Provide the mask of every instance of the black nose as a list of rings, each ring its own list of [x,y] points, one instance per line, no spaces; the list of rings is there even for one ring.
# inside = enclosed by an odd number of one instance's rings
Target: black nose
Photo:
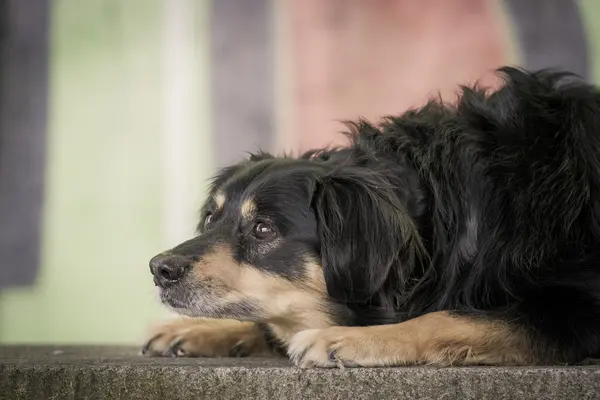
[[[154,277],[154,281],[156,285],[165,288],[181,280],[189,268],[189,261],[184,257],[176,255],[166,254],[161,254],[152,258],[150,262],[150,270]]]

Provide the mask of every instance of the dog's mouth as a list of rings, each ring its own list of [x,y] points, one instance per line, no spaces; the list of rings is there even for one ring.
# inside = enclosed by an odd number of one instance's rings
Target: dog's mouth
[[[191,290],[180,284],[166,288],[160,288],[158,295],[162,303],[177,313],[192,317],[221,317],[225,313],[223,305],[220,305],[218,300],[206,293],[201,294],[205,290]]]
[[[166,288],[160,288],[158,294],[160,301],[174,312],[190,317],[221,318],[229,318],[241,320],[256,321],[261,320],[262,308],[257,304],[248,300],[240,299],[232,300],[225,300],[208,288],[204,290],[197,289],[193,290],[181,285],[176,285]]]
[[[158,288],[158,295],[162,303],[167,306],[174,308],[183,309],[190,307],[190,302],[187,296],[182,296],[178,290],[173,290],[174,288]]]
[[[173,290],[176,288],[160,288],[158,295],[162,304],[166,306],[174,312],[191,317],[205,317],[210,316],[211,313],[207,312],[210,307],[207,307],[204,302],[194,296],[191,296],[184,291],[180,290]]]

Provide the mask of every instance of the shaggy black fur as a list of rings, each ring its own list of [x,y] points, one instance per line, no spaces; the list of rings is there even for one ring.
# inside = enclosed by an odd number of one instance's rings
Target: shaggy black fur
[[[420,109],[385,119],[377,128],[364,121],[350,125],[352,142],[350,149],[317,152],[317,158],[333,165],[332,184],[324,187],[314,203],[321,223],[322,252],[329,290],[334,297],[353,302],[358,324],[390,322],[438,310],[453,310],[505,319],[524,327],[538,345],[537,353],[542,360],[572,362],[600,353],[600,92],[568,74],[548,71],[530,73],[504,67],[506,86],[487,97],[485,91],[465,87],[456,108],[432,102]]]
[[[315,208],[320,221],[323,262],[331,295],[349,302],[358,315],[357,324],[400,320],[440,309],[507,320],[527,330],[540,360],[573,362],[600,353],[600,94],[596,88],[581,82],[570,74],[547,71],[532,73],[505,67],[506,86],[491,95],[473,88],[464,88],[455,108],[432,102],[420,109],[385,119],[376,127],[364,121],[350,125],[352,144],[349,149],[318,152],[316,157],[333,166],[327,179],[336,183],[324,186],[316,199]]]

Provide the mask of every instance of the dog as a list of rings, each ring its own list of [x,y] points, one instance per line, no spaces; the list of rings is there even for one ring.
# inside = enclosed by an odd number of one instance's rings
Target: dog
[[[364,119],[347,123],[348,146],[310,151],[298,157],[253,154],[243,162],[224,169],[214,178],[195,237],[151,259],[149,267],[163,303],[187,317],[159,326],[143,348],[143,353],[158,356],[216,357],[285,355],[298,367],[360,367],[418,365],[552,365],[577,363],[600,354],[600,91],[571,73],[554,70],[528,71],[507,66],[497,71],[504,83],[494,92],[475,86],[462,87],[456,102],[451,105],[438,100],[372,124]]]

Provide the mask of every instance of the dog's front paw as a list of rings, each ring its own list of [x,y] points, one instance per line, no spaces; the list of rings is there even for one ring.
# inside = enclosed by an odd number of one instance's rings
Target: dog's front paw
[[[152,356],[181,357],[242,357],[252,355],[267,355],[269,351],[262,330],[254,324],[227,320],[202,320],[183,318],[159,326],[144,345],[142,349],[142,354]]]
[[[288,354],[291,360],[298,366],[303,368],[320,367],[365,367],[403,365],[415,362],[417,349],[412,345],[411,335],[401,332],[397,332],[381,327],[331,327],[324,329],[314,329],[301,331],[293,336],[288,345]]]
[[[360,357],[359,341],[356,341],[351,332],[350,328],[340,327],[334,327],[323,329],[311,329],[302,331],[293,336],[288,347],[288,354],[293,363],[302,368],[322,367],[326,368],[337,367],[354,367],[359,365],[357,361]]]

